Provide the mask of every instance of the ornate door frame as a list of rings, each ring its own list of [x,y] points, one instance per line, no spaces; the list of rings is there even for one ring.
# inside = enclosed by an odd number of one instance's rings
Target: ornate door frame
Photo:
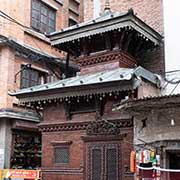
[[[127,135],[125,134],[120,134],[120,129],[114,123],[104,120],[101,120],[97,121],[92,121],[87,127],[87,132],[86,130],[87,136],[82,137],[85,143],[85,147],[84,162],[85,166],[84,176],[84,180],[120,180],[122,179],[122,175],[121,171],[122,167],[122,162],[121,158],[122,154],[121,147],[121,143],[122,139]],[[116,174],[112,173],[111,174],[115,178],[111,179],[108,173],[110,166],[108,168],[108,163],[112,165],[116,170]],[[111,161],[107,159],[109,158],[113,158],[112,154],[113,150],[115,150],[116,158],[115,160],[114,158],[115,164],[111,163]],[[96,155],[95,154],[99,155],[102,159],[98,159],[100,157],[95,158],[95,161],[91,158]],[[95,165],[96,161],[97,160],[97,164],[99,160],[100,161],[99,166]],[[97,174],[92,174],[96,172],[102,175],[95,175]],[[93,162],[94,164],[94,168],[96,168],[93,173]],[[107,154],[111,151],[110,155]],[[92,153],[94,149],[94,154],[92,154]],[[100,167],[99,169],[97,168]]]
[[[120,180],[121,178],[121,170],[120,172],[121,166],[121,154],[120,143],[118,142],[111,142],[107,141],[109,142],[88,142],[86,145],[86,180],[111,180],[110,176],[111,177],[113,177],[112,180]],[[97,156],[93,158],[94,154],[96,154],[92,152],[97,150],[101,153],[99,158]],[[110,151],[114,151],[116,153],[107,153]],[[108,157],[108,154],[110,154],[110,157]],[[98,168],[100,168],[100,174]],[[95,166],[95,167],[92,166],[96,165]],[[112,157],[113,154],[113,159]]]

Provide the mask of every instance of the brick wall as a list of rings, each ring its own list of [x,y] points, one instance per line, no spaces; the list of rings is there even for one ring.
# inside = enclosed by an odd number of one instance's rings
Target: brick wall
[[[19,42],[23,43],[32,47],[39,50],[39,51],[47,53],[57,57],[63,57],[64,55],[54,48],[51,47],[49,41],[44,34],[38,32],[32,29],[30,31],[31,25],[31,6],[32,0],[21,1],[1,0],[0,7],[1,11],[12,17],[23,25],[30,28],[24,28],[12,22],[7,20],[6,18],[0,17],[0,35],[12,38]],[[15,98],[10,97],[8,94],[8,90],[12,91],[19,87],[20,73],[17,77],[17,82],[15,83],[14,79],[16,73],[20,71],[20,65],[24,63],[30,63],[42,68],[47,69],[42,62],[41,65],[28,60],[27,58],[20,58],[14,55],[16,53],[13,48],[9,48],[3,47],[5,48],[0,48],[1,53],[0,70],[1,76],[0,78],[1,80],[0,84],[2,88],[0,90],[0,108],[12,107],[12,102],[13,104]],[[62,1],[64,3],[58,3],[61,1],[50,0],[42,0],[43,2],[56,9],[56,29],[57,31],[62,28],[68,26],[68,18],[69,10],[68,12],[69,5],[69,1]],[[79,11],[80,11],[78,21],[82,21],[83,17],[83,5],[80,0]]]
[[[58,179],[69,180],[85,180],[86,156],[86,143],[82,138],[82,136],[87,136],[86,130],[73,130],[69,131],[65,130],[53,132],[42,132],[42,161],[43,177],[47,180],[54,180]],[[56,123],[54,124],[67,123],[75,123],[80,122],[91,121],[95,120],[95,113],[84,113],[73,115],[71,120],[67,120],[65,114],[64,105],[60,104],[55,105],[53,104],[47,106],[44,110],[44,119],[42,123],[47,124],[51,128],[51,124]],[[130,174],[125,172],[126,168],[129,173],[129,156],[132,149],[133,131],[133,127],[125,127],[120,129],[122,134],[127,134],[127,136],[123,138],[123,140],[114,141],[115,143],[120,143],[120,164],[122,168],[121,172],[123,180],[132,180],[133,176]],[[68,142],[71,141],[73,142],[69,145],[70,149],[70,163],[67,165],[61,165],[59,166],[54,164],[54,153],[53,142]],[[107,102],[104,109],[104,119],[110,119],[117,120],[122,118],[130,118],[129,114],[121,114],[118,112],[112,112],[112,106],[115,102],[110,98]],[[113,141],[111,141],[108,143],[112,143]]]
[[[163,33],[163,1],[161,0],[150,0],[152,1],[146,0],[110,0],[110,4],[111,8],[112,11],[125,12],[130,8],[133,8],[134,11],[139,18],[140,18],[157,31],[161,33]],[[84,3],[84,19],[85,21],[91,19],[93,19],[93,6],[94,0],[86,0]],[[105,0],[100,0],[101,6],[101,12],[103,11],[105,3]]]
[[[142,53],[139,55],[141,63],[140,61],[140,63],[142,66],[152,72],[159,74],[164,75],[165,71],[165,66],[164,51],[164,47],[162,46],[163,47],[159,47],[153,50],[151,50],[147,52]]]
[[[14,52],[11,48],[5,47],[0,49],[1,50],[0,59],[0,74],[1,72],[0,81],[0,108],[5,107],[12,107],[11,98],[12,100],[12,98],[8,96],[8,90],[13,89],[14,87],[14,76],[15,72],[14,65]]]

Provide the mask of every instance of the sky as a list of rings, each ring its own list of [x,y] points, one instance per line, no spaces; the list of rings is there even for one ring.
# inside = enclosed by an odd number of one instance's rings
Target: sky
[[[164,33],[165,39],[165,57],[166,67],[166,71],[180,70],[180,0],[164,0],[164,25],[165,35]]]

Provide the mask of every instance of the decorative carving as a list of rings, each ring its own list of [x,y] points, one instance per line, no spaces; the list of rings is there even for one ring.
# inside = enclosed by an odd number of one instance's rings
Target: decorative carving
[[[87,127],[91,124],[89,123],[94,123],[94,120],[93,122],[85,121],[81,122],[83,121],[79,122],[70,122],[55,124],[42,124],[44,123],[37,125],[39,126],[39,130],[42,132],[55,132],[68,131],[72,131],[87,130]],[[132,119],[123,119],[125,120],[118,119],[120,120],[116,119],[118,120],[112,120],[107,122],[114,124],[117,128],[121,129],[119,128],[132,128],[133,126],[133,124]]]
[[[90,125],[88,125],[86,130],[88,135],[116,135],[120,134],[120,130],[117,125],[113,123],[106,120],[96,120],[98,121],[93,121],[88,124]]]
[[[120,51],[114,51],[112,52],[108,52],[101,54],[97,55],[93,55],[85,57],[81,58],[83,57],[81,57],[74,60],[82,67],[85,66],[89,66],[89,65],[101,63],[105,62],[114,61],[119,61],[120,63],[124,63],[128,65],[130,66],[128,67],[134,67],[137,63],[135,59],[128,54],[124,52]]]

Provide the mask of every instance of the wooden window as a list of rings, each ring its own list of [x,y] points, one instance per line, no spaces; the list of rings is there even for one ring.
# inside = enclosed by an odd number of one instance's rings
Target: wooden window
[[[69,153],[69,147],[55,147],[54,150],[54,163],[57,164],[69,164],[69,155],[70,151]]]
[[[45,74],[37,70],[30,68],[24,68],[24,65],[22,65],[21,68],[21,80],[20,87],[22,88],[26,88],[34,86],[45,83]]]
[[[118,144],[104,144],[98,143],[100,144],[93,144],[89,145],[88,152],[88,160],[87,158],[88,166],[88,180],[119,180],[119,166],[120,168],[118,161],[119,163],[119,148]]]
[[[50,33],[55,31],[55,23],[56,15],[54,10],[39,0],[32,0],[32,11],[31,24],[32,28],[33,28],[38,31],[44,33]]]
[[[102,148],[95,148],[93,149],[92,150],[92,179],[95,180],[100,180],[102,176],[102,154],[103,156],[102,152],[103,154]]]
[[[107,176],[107,180],[114,180],[118,179],[117,176],[117,149],[113,147],[114,148],[107,148],[106,151],[106,164],[107,162],[106,168]]]

